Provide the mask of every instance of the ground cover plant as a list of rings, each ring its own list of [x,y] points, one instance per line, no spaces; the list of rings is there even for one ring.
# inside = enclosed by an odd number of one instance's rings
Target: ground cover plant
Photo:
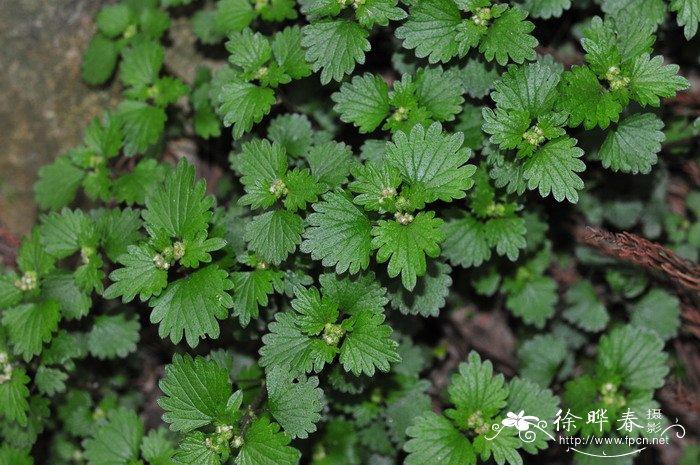
[[[525,0],[517,3],[482,0],[122,0],[103,7],[95,19],[96,31],[84,55],[82,77],[89,86],[117,86],[122,101],[88,124],[81,144],[39,169],[35,192],[42,213],[34,230],[16,245],[3,238],[0,293],[0,465],[63,464],[112,465],[390,465],[698,463],[700,298],[700,167],[697,153],[700,123],[699,0]],[[189,31],[198,54],[183,67],[173,61],[174,23]],[[667,444],[647,446],[619,439],[670,439]]]

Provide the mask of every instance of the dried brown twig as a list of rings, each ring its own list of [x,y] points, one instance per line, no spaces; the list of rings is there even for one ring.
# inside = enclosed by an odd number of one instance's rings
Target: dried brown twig
[[[574,231],[574,236],[578,242],[593,247],[605,255],[661,273],[671,281],[671,283],[688,291],[696,293],[700,292],[700,266],[687,259],[681,257],[666,247],[628,232],[614,233],[595,226],[577,226]]]

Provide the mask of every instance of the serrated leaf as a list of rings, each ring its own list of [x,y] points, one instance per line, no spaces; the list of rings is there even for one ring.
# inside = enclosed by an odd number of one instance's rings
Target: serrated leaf
[[[365,64],[365,53],[369,51],[371,47],[367,39],[369,32],[356,23],[344,20],[320,20],[304,26],[302,30],[303,36],[301,44],[307,49],[306,58],[314,72],[321,70],[320,80],[323,85],[327,84],[332,80],[340,81],[345,74],[349,74],[354,70],[356,63]]]
[[[518,355],[521,365],[520,372],[523,377],[533,381],[544,388],[549,385],[569,353],[564,341],[552,334],[536,335],[535,337],[524,342],[518,350]]]
[[[599,300],[594,288],[590,282],[582,280],[574,284],[567,292],[565,298],[567,304],[567,308],[563,314],[564,318],[583,329],[587,331],[594,332],[600,331],[606,327],[609,320],[609,316],[605,307]]]
[[[114,180],[113,189],[113,194],[115,198],[128,204],[144,204],[146,199],[157,187],[163,179],[165,171],[163,166],[153,159],[144,159],[139,161],[131,172],[123,175]]]
[[[54,300],[59,303],[62,317],[68,320],[75,319],[79,319],[88,314],[92,303],[90,296],[86,294],[77,286],[73,276],[68,273],[61,273],[48,276],[42,283],[42,295],[47,299]]]
[[[515,412],[525,411],[525,415],[534,416],[541,419],[551,419],[556,417],[559,404],[559,399],[549,390],[538,386],[530,381],[516,377],[511,380],[509,384],[509,395],[507,401],[507,405],[508,411]],[[523,447],[523,449],[532,454],[538,453],[538,449],[542,450],[547,448],[547,443],[550,439],[546,433],[553,435],[554,431],[554,425],[550,423],[549,427],[543,428],[545,432],[539,430],[534,427],[535,435],[532,442],[521,440],[519,445]]]
[[[43,345],[51,340],[52,334],[57,328],[60,317],[60,308],[58,302],[51,300],[35,303],[27,303],[5,310],[2,315],[2,324],[8,329],[8,336],[15,353],[21,355],[27,363],[36,355],[41,353]]]
[[[320,372],[326,364],[332,362],[337,353],[337,348],[329,345],[322,340],[309,337],[297,327],[294,316],[288,312],[278,312],[275,316],[275,321],[269,324],[269,333],[262,337],[263,346],[260,350],[260,363],[261,367],[286,366],[293,374],[302,374],[312,372]]]
[[[666,138],[662,131],[664,124],[658,117],[650,113],[631,115],[621,121],[615,129],[609,132],[600,149],[599,153],[603,166],[612,170],[635,174],[640,173],[645,174],[650,172],[651,168],[658,160],[657,154],[661,149],[661,144]]]
[[[391,364],[401,361],[396,349],[398,344],[390,338],[392,330],[388,325],[383,324],[385,315],[365,310],[354,313],[342,326],[347,326],[348,332],[340,349],[340,361],[345,369],[357,376],[364,374],[368,376],[373,376],[376,369],[385,372],[389,371]]]
[[[69,377],[66,373],[59,369],[55,368],[50,368],[42,365],[37,369],[34,380],[38,390],[43,394],[50,396],[54,395],[65,390],[65,380]]]
[[[293,376],[282,367],[276,367],[266,373],[268,398],[267,406],[272,416],[282,427],[285,432],[293,438],[306,439],[309,434],[316,431],[316,424],[321,418],[320,413],[323,407],[323,391],[318,387],[319,381],[317,377],[300,377],[295,381]]]
[[[347,314],[352,315],[360,311],[367,310],[377,313],[382,313],[388,301],[386,293],[386,289],[381,286],[372,272],[367,273],[362,273],[353,277],[340,277],[334,274],[324,274],[319,277],[319,281],[323,295],[336,305],[340,309]]]
[[[345,122],[355,124],[361,133],[371,132],[381,125],[385,118],[389,116],[390,107],[389,102],[389,90],[388,85],[380,76],[367,73],[361,76],[354,76],[351,82],[347,82],[342,85],[340,91],[333,94],[332,98],[335,103],[334,110],[340,114],[340,119]]]
[[[433,123],[427,130],[421,125],[415,125],[409,135],[400,130],[394,136],[393,141],[387,144],[385,156],[388,163],[396,168],[425,198],[425,202],[433,202],[437,200],[448,201],[465,197],[465,191],[473,185],[472,176],[476,170],[476,166],[465,164],[471,155],[471,151],[462,147],[464,137],[462,133],[451,134],[443,134],[441,123]]]
[[[281,287],[281,272],[267,269],[256,269],[252,271],[240,272],[235,272],[231,274],[231,281],[233,285],[233,315],[238,317],[240,322],[241,326],[247,326],[251,320],[259,316],[259,307],[264,307],[268,305],[268,296],[274,293],[274,289]]]
[[[195,180],[195,168],[182,158],[175,170],[168,174],[162,186],[146,198],[146,209],[142,212],[142,216],[149,228],[158,231],[162,231],[172,238],[185,239],[193,239],[199,234],[206,231],[211,218],[214,199],[206,194],[206,185],[204,180]]]
[[[39,178],[34,187],[35,198],[41,208],[55,210],[67,205],[74,199],[83,179],[85,175],[84,171],[73,165],[70,161],[67,156],[60,156],[53,163],[40,167],[38,174]]]
[[[566,111],[569,115],[568,126],[575,127],[583,123],[585,129],[591,129],[596,126],[605,129],[613,122],[617,121],[622,110],[622,106],[611,92],[603,87],[598,80],[597,76],[586,66],[573,66],[570,71],[563,74],[562,79],[562,96],[558,103],[560,108]]]
[[[580,159],[583,154],[583,150],[576,146],[576,139],[564,137],[549,142],[535,151],[533,155],[524,162],[523,169],[523,177],[527,182],[527,186],[529,190],[537,189],[541,197],[546,197],[551,193],[555,200],[560,202],[565,199],[574,204],[578,201],[578,190],[582,190],[585,185],[577,173],[585,171],[585,164]]]
[[[233,80],[222,85],[217,98],[217,110],[223,117],[225,127],[233,126],[233,137],[237,139],[247,132],[269,112],[276,99],[274,90],[266,87],[261,87],[248,82]]]
[[[280,115],[276,117],[271,121],[267,131],[267,138],[274,143],[281,145],[285,150],[287,154],[293,157],[303,156],[313,143],[314,133],[311,123],[306,115],[294,113]]]
[[[535,48],[538,44],[537,40],[530,34],[534,28],[534,24],[525,20],[527,12],[517,7],[511,7],[498,17],[494,19],[487,32],[481,40],[479,50],[489,62],[495,60],[500,66],[505,66],[509,60],[519,64],[527,60],[532,60],[536,58]]]
[[[537,18],[548,19],[554,17],[560,17],[564,11],[568,10],[571,6],[571,0],[525,0],[523,5],[532,17]]]
[[[409,453],[404,464],[409,465],[424,465],[428,463],[436,465],[476,465],[476,454],[472,445],[449,420],[431,411],[416,419],[406,432],[410,438],[404,445],[404,450]]]
[[[312,174],[316,180],[329,187],[337,187],[345,182],[350,171],[354,160],[352,150],[349,146],[341,142],[329,141],[324,143],[318,144],[311,148],[306,155]]]
[[[172,431],[188,432],[211,423],[221,417],[226,409],[227,402],[233,391],[227,370],[221,367],[213,360],[176,354],[173,358],[173,362],[165,367],[165,375],[158,384],[164,395],[158,399],[158,405],[166,411],[162,419],[169,424]]]
[[[169,337],[174,344],[178,344],[184,335],[189,347],[195,347],[198,343],[200,338],[207,336],[216,339],[220,333],[218,321],[228,316],[228,309],[233,306],[233,300],[227,292],[233,286],[226,271],[220,269],[215,265],[210,265],[195,272],[170,284],[160,296],[152,298],[148,303],[153,309],[150,316],[150,322],[159,324],[159,334],[161,338]]]
[[[101,315],[96,318],[93,326],[87,335],[87,347],[90,353],[99,359],[123,358],[136,350],[136,345],[139,339],[140,323],[134,319],[128,319],[122,314],[116,315]]]
[[[348,199],[344,194],[336,192],[329,192],[323,196],[323,200],[312,206],[314,212],[308,215],[307,219],[309,226],[304,233],[304,240],[301,246],[301,252],[310,253],[313,259],[322,261],[323,266],[335,267],[338,274],[347,271],[354,275],[361,269],[366,269],[369,264],[371,248],[371,225],[367,216]]]
[[[441,227],[444,221],[434,217],[434,212],[419,212],[409,224],[404,224],[391,220],[380,220],[376,226],[372,228],[372,247],[377,249],[377,260],[380,264],[389,261],[387,270],[390,277],[397,277],[400,273],[403,286],[410,291],[414,288],[418,277],[424,275],[427,269],[426,260],[426,255],[431,258],[437,257],[440,252],[439,244],[445,239]]]
[[[40,227],[41,241],[47,252],[52,255],[60,259],[67,257],[80,250],[81,246],[93,246],[97,245],[96,230],[94,223],[91,218],[80,210],[70,210],[65,208],[59,213],[53,212],[43,218],[42,224]]]
[[[690,83],[682,76],[678,75],[679,66],[674,64],[664,65],[662,56],[651,57],[647,54],[640,56],[634,63],[630,71],[630,77],[629,89],[631,98],[643,105],[659,106],[660,102],[660,98],[667,98],[675,96],[677,92],[688,88]]]
[[[301,217],[291,212],[284,210],[273,210],[257,216],[246,226],[245,239],[248,243],[250,248],[266,261],[274,265],[279,265],[301,243],[302,223]]]
[[[450,385],[448,390],[450,401],[457,409],[470,413],[480,411],[485,419],[493,416],[505,406],[509,391],[506,386],[502,374],[494,376],[492,363],[487,360],[482,362],[479,354],[473,351],[469,354],[467,363],[461,363],[459,367],[459,373],[452,376]]]
[[[614,379],[619,379],[623,386],[630,390],[637,389],[655,389],[661,387],[664,383],[664,378],[669,370],[666,362],[668,355],[662,351],[664,343],[656,334],[649,330],[627,325],[615,329],[600,338],[598,349],[598,368],[601,375],[606,377],[610,376]]]
[[[302,31],[299,26],[285,27],[285,29],[275,34],[272,43],[272,48],[273,54],[277,63],[283,71],[293,79],[300,79],[311,75],[311,69],[305,58],[305,52],[302,46]],[[293,7],[293,1],[288,1],[292,5],[290,9],[296,18],[296,13]],[[273,3],[281,3],[280,0],[274,0]]]
[[[27,425],[27,413],[29,409],[29,405],[27,401],[30,393],[27,385],[30,381],[24,368],[18,367],[13,369],[10,375],[10,379],[0,384],[0,414],[7,421],[11,422],[15,421],[21,425]]]
[[[126,464],[138,458],[140,443],[143,436],[144,428],[137,414],[132,410],[121,408],[112,413],[105,424],[93,431],[92,437],[83,441],[84,454],[87,459],[89,465],[107,465]]]
[[[129,156],[144,153],[148,148],[159,140],[164,130],[167,117],[164,109],[152,106],[146,103],[132,100],[126,100],[121,103],[117,109],[118,115],[122,124],[122,129],[124,136],[124,155]]]
[[[122,58],[119,77],[125,85],[134,87],[147,86],[154,83],[157,79],[164,60],[164,50],[161,45],[153,41],[140,41],[122,51]]]
[[[673,337],[677,334],[680,323],[680,307],[678,298],[661,289],[651,289],[644,297],[634,304],[630,310],[630,319],[632,324],[643,328],[647,328],[657,333],[663,340],[667,340]]]
[[[237,465],[297,465],[300,459],[301,455],[299,451],[289,445],[290,441],[289,437],[279,431],[279,425],[272,423],[265,417],[258,419],[253,422],[246,433],[243,438],[243,444],[234,462]]]
[[[684,27],[684,34],[686,39],[689,40],[693,38],[697,32],[700,21],[700,3],[696,0],[671,0],[669,7],[670,10],[677,13],[677,21],[678,25]]]
[[[557,288],[556,282],[552,279],[546,276],[535,276],[524,281],[514,280],[505,282],[503,288],[508,294],[506,301],[507,308],[516,315],[521,317],[526,323],[531,324],[539,328],[543,328],[546,322],[554,313],[557,296],[556,292]]]
[[[428,1],[415,2],[409,10],[408,19],[396,31],[396,37],[403,40],[403,47],[409,49],[415,49],[416,56],[420,58],[428,57],[429,63],[446,62],[456,55],[458,50],[456,39],[456,28],[461,19],[460,11],[453,0],[432,0]]]
[[[221,465],[221,461],[217,452],[206,445],[207,438],[200,430],[186,436],[180,443],[173,457],[175,463],[183,465]]]
[[[167,285],[168,272],[156,266],[154,259],[157,253],[146,244],[128,246],[127,253],[119,257],[118,262],[124,267],[114,270],[109,277],[113,283],[104,291],[104,297],[110,299],[121,296],[124,303],[132,301],[137,294],[142,301],[148,300],[152,296],[158,295]]]
[[[428,265],[427,273],[422,277],[418,279],[416,287],[412,291],[408,291],[402,287],[396,289],[391,296],[391,305],[402,313],[410,315],[420,315],[424,317],[438,316],[441,308],[444,307],[448,293],[453,281],[450,275],[452,269],[448,264],[437,261],[431,261]]]

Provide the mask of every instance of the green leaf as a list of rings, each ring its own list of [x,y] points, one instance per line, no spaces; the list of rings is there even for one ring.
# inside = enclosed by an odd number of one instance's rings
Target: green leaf
[[[650,172],[652,167],[658,160],[657,154],[661,149],[661,143],[666,139],[662,130],[665,124],[655,115],[650,113],[630,115],[620,122],[616,128],[608,133],[599,151],[599,155],[604,167],[617,171],[636,174],[640,173],[645,174]]]
[[[219,337],[220,331],[217,319],[225,319],[228,315],[228,309],[233,306],[233,298],[226,292],[232,288],[232,284],[228,277],[228,273],[214,265],[210,265],[195,272],[170,284],[160,296],[152,298],[148,303],[153,309],[149,320],[154,324],[159,323],[159,334],[162,339],[168,336],[174,344],[178,344],[184,335],[189,347],[195,347],[201,338],[208,336],[214,339]]]
[[[128,354],[133,353],[136,349],[136,345],[139,339],[140,323],[135,319],[128,319],[122,314],[112,315],[114,316],[101,315],[96,318],[93,326],[87,335],[87,347],[90,353],[99,359],[125,358]]]
[[[142,237],[140,232],[142,225],[140,211],[127,208],[122,210],[116,209],[107,210],[97,219],[97,227],[102,240],[102,245],[106,254],[110,260],[115,261],[122,255],[128,252],[128,246],[137,242]]]
[[[122,123],[122,130],[124,134],[124,155],[129,156],[144,153],[148,148],[159,140],[164,130],[167,118],[164,109],[152,106],[146,103],[132,100],[126,100],[121,103],[117,109],[119,117]]]
[[[426,256],[433,258],[437,257],[440,252],[439,243],[445,239],[441,227],[444,221],[434,217],[434,212],[419,212],[414,219],[410,214],[406,219],[413,218],[408,224],[402,224],[393,220],[379,220],[377,225],[372,230],[372,247],[377,249],[377,262],[382,263],[389,261],[387,270],[390,277],[397,277],[400,273],[403,286],[410,291],[416,286],[417,277],[425,275],[426,269]]]
[[[144,204],[146,199],[157,187],[162,182],[165,172],[164,166],[160,164],[154,159],[143,159],[136,164],[132,171],[115,179],[113,186],[113,194],[116,199],[130,205],[135,204]]]
[[[214,199],[206,194],[206,185],[204,180],[195,181],[195,168],[183,158],[178,164],[177,168],[169,173],[162,186],[146,198],[146,208],[142,213],[143,219],[152,230],[165,232],[169,237],[181,239],[194,239],[199,233],[206,232],[211,216]]]
[[[267,371],[266,375],[268,396],[267,405],[269,412],[291,438],[307,438],[309,434],[316,431],[316,425],[321,419],[320,413],[323,407],[323,390],[318,387],[319,381],[317,377],[306,378],[302,376],[297,380],[283,367],[277,367]]]
[[[27,401],[30,393],[27,385],[31,380],[26,374],[25,369],[20,367],[14,367],[10,373],[10,379],[0,384],[0,414],[4,417],[6,421],[19,423],[21,425],[27,425],[27,413],[29,409],[29,405]]]
[[[371,29],[374,25],[387,26],[390,21],[396,21],[406,18],[406,14],[401,8],[397,7],[398,0],[367,0],[357,5],[355,12],[355,16],[358,22],[365,27]]]
[[[496,104],[497,108],[509,111],[519,111],[526,112],[531,118],[541,116],[549,112],[553,106],[558,96],[557,87],[559,82],[562,69],[561,65],[548,58],[545,58],[523,66],[512,66],[495,84],[495,89],[490,96]]]
[[[597,126],[605,130],[612,122],[617,122],[623,107],[613,93],[602,86],[597,77],[587,66],[575,66],[562,75],[561,98],[558,103],[561,108],[569,114],[568,126],[575,127],[583,123],[586,130]]]
[[[305,52],[302,46],[302,29],[298,26],[290,26],[275,34],[272,43],[272,51],[277,63],[283,71],[293,79],[300,79],[311,75],[311,69],[305,58]],[[291,11],[293,11],[296,18],[296,13],[293,9],[293,1],[289,1],[292,5]],[[280,4],[280,0],[276,1]]]
[[[85,294],[76,284],[73,276],[69,273],[61,273],[48,276],[42,283],[42,294],[44,298],[54,300],[59,303],[62,317],[68,320],[79,319],[88,314],[92,303],[90,296]]]
[[[517,7],[511,7],[494,20],[481,40],[479,50],[489,62],[495,60],[500,66],[505,66],[509,60],[519,64],[536,58],[535,48],[539,42],[530,34],[534,28],[534,24],[525,20],[527,12]]]
[[[628,389],[658,389],[664,384],[664,378],[670,369],[666,364],[668,356],[662,351],[664,343],[655,333],[649,330],[628,325],[616,328],[609,333],[601,337],[598,346],[598,369],[602,377],[617,380]]]
[[[271,121],[267,131],[267,138],[274,143],[281,145],[285,150],[287,154],[293,157],[299,157],[305,154],[312,144],[314,137],[314,132],[311,123],[306,115],[294,113],[280,115],[276,117]]]
[[[141,440],[143,436],[144,428],[136,412],[125,408],[121,408],[114,411],[109,417],[107,422],[93,431],[92,437],[83,441],[84,454],[89,465],[113,465],[130,463],[138,459]]]
[[[346,144],[333,141],[329,141],[313,146],[306,155],[312,174],[317,181],[324,184],[329,187],[337,187],[345,182],[350,171],[354,160],[352,149]]]
[[[266,261],[276,266],[285,260],[287,256],[295,250],[297,245],[301,244],[302,220],[298,215],[285,210],[276,210],[267,212],[257,216],[246,226],[245,239],[249,244],[250,249],[252,250]]]
[[[141,41],[125,49],[122,53],[122,59],[120,67],[120,78],[124,84],[128,86],[139,87],[147,86],[155,83],[162,67],[165,53],[163,47],[159,44],[153,41]]]
[[[684,34],[686,39],[689,40],[693,38],[697,32],[700,21],[700,2],[697,0],[671,0],[670,5],[669,4],[670,10],[677,13],[677,21],[678,25],[684,27]]]
[[[65,208],[59,213],[53,212],[44,217],[40,229],[42,244],[48,253],[60,259],[67,257],[80,250],[81,246],[95,246],[97,241],[95,225],[91,219],[80,210],[70,210]]]
[[[231,160],[233,166],[241,175],[240,181],[244,184],[246,193],[238,202],[244,205],[249,205],[253,208],[269,207],[277,201],[278,197],[273,191],[275,183],[284,182],[288,166],[287,157],[283,146],[275,142],[271,143],[266,140],[254,139],[243,144],[241,154]]]
[[[600,331],[607,326],[609,319],[609,315],[605,307],[599,300],[594,288],[590,282],[582,280],[576,283],[567,291],[565,299],[567,304],[567,308],[563,314],[564,318],[582,329],[592,332]]]
[[[420,107],[424,108],[430,115],[432,119],[440,121],[450,121],[454,120],[455,115],[461,111],[464,100],[462,96],[463,90],[458,80],[455,75],[449,72],[444,72],[441,67],[436,67],[432,68],[422,68],[418,69],[415,80],[416,94]]]
[[[34,190],[36,201],[42,209],[50,209],[55,210],[65,206],[72,202],[75,197],[85,175],[84,171],[78,168],[72,164],[67,156],[60,156],[53,163],[40,167],[38,174],[39,178],[34,186]]]
[[[560,202],[565,199],[574,204],[578,201],[578,190],[583,189],[584,183],[576,173],[585,171],[585,164],[580,159],[584,151],[576,146],[576,139],[565,137],[547,142],[544,146],[536,150],[532,156],[525,161],[524,166],[523,177],[528,182],[527,186],[529,190],[537,189],[541,197],[546,197],[551,193],[555,200]]]
[[[643,21],[653,24],[660,24],[664,21],[666,13],[666,4],[661,0],[603,0],[601,7],[603,12],[612,16],[617,16],[637,9]]]
[[[571,6],[571,0],[525,0],[523,5],[532,17],[536,18],[549,19],[553,17],[559,18],[564,11],[568,10]]]
[[[216,450],[207,446],[207,437],[200,431],[195,432],[186,436],[180,443],[175,453],[174,458],[175,463],[183,465],[220,465],[222,463]]]
[[[345,277],[341,278],[337,275],[333,274],[323,274],[319,276],[319,280],[323,295],[345,313],[351,315],[364,310],[369,310],[375,313],[382,313],[385,305],[389,302],[385,290],[379,283],[373,273],[370,272],[351,277]]]
[[[365,310],[356,313],[343,323],[343,327],[347,328],[348,332],[340,350],[340,361],[345,369],[357,376],[364,374],[368,376],[373,376],[376,369],[388,373],[392,363],[401,362],[397,350],[398,344],[391,338],[392,328],[383,323],[385,318],[383,314]]]
[[[296,323],[296,317],[289,312],[277,312],[275,316],[275,321],[269,324],[269,333],[262,337],[263,346],[260,350],[260,363],[261,367],[286,366],[293,374],[301,374],[313,371],[320,372],[326,364],[332,362],[337,352],[337,348],[328,344],[322,340],[309,337],[300,330]]]
[[[12,344],[15,353],[21,355],[27,363],[36,355],[41,353],[43,345],[51,340],[52,334],[57,328],[60,317],[60,310],[58,302],[51,300],[41,302],[24,304],[5,310],[2,315],[2,324],[7,328],[9,339]]]
[[[233,80],[223,84],[217,97],[217,110],[223,117],[224,125],[228,127],[233,126],[233,137],[237,139],[250,130],[254,124],[260,122],[264,116],[268,114],[276,99],[274,90],[266,87],[261,87],[248,82]]]
[[[25,236],[22,240],[17,258],[17,264],[20,270],[24,272],[32,271],[37,273],[40,277],[45,275],[54,269],[56,259],[45,251],[41,243],[41,237],[37,228],[35,228],[30,235]]]
[[[567,356],[568,352],[565,342],[561,339],[552,334],[541,334],[524,342],[518,350],[518,357],[520,361],[520,375],[532,381],[543,387],[549,386],[555,376],[559,371]]]
[[[634,304],[630,310],[630,320],[632,324],[643,328],[647,328],[657,333],[663,340],[667,340],[677,335],[680,324],[680,304],[678,298],[661,289],[652,289],[640,300]]]
[[[165,375],[158,384],[164,395],[158,399],[158,405],[166,411],[162,419],[169,424],[172,431],[188,432],[211,423],[221,418],[224,414],[229,398],[233,392],[227,370],[221,367],[213,360],[208,360],[198,356],[193,358],[189,355],[183,355],[176,354],[173,358],[173,362],[165,367]]]
[[[118,55],[118,50],[116,44],[102,35],[98,34],[92,38],[84,55],[83,54],[82,71],[81,75],[84,81],[91,85],[100,85],[106,83],[112,75],[116,67]]]
[[[460,12],[453,0],[428,0],[414,3],[409,10],[408,19],[396,31],[396,37],[403,40],[403,47],[407,49],[415,49],[415,53],[418,58],[428,57],[429,63],[446,62],[456,55],[458,50],[456,39],[456,29],[461,20]]]
[[[157,253],[146,244],[142,244],[138,246],[132,245],[128,246],[127,253],[119,257],[118,261],[123,267],[117,269],[110,274],[110,279],[113,283],[105,290],[103,297],[111,299],[121,296],[124,303],[132,301],[137,294],[142,301],[159,294],[167,285],[168,270],[157,267],[154,260]]]
[[[0,464],[5,465],[33,465],[34,463],[33,458],[29,455],[29,451],[25,449],[18,449],[14,448],[8,444],[0,446]]]
[[[546,322],[554,313],[557,300],[557,286],[555,281],[549,277],[545,276],[534,276],[530,278],[522,280],[506,280],[503,286],[503,290],[507,292],[508,296],[506,302],[507,308],[516,315],[522,318],[526,323],[531,324],[539,328],[543,328]]]
[[[352,274],[368,267],[371,250],[371,224],[366,215],[343,194],[338,192],[329,192],[323,196],[323,200],[313,205],[314,212],[307,216],[309,226],[304,233],[304,240],[301,246],[301,252],[310,253],[314,260],[321,260],[323,265],[329,267],[335,267],[338,274],[348,271]]]
[[[445,263],[438,261],[431,261],[428,265],[427,273],[422,277],[418,279],[416,287],[412,291],[408,291],[402,287],[398,288],[392,293],[391,300],[391,305],[403,314],[416,315],[420,314],[422,317],[438,316],[440,309],[444,307],[448,296],[450,287],[453,282],[450,276],[451,271],[451,267]]]
[[[424,465],[429,463],[436,465],[476,465],[476,454],[472,445],[449,420],[432,412],[428,412],[421,416],[416,418],[413,423],[406,431],[410,439],[404,444],[404,450],[409,454],[405,461],[405,465]]]
[[[59,369],[46,367],[42,365],[37,369],[34,380],[38,390],[43,394],[48,396],[52,396],[57,393],[65,391],[65,380],[69,377],[66,373]]]
[[[461,218],[448,221],[442,228],[446,239],[443,245],[443,254],[453,265],[465,267],[478,266],[491,258],[491,249],[495,247],[499,256],[507,256],[511,261],[517,260],[521,249],[525,248],[526,244],[525,236],[526,232],[525,221],[517,216],[487,219],[484,223],[471,215],[465,215]]]
[[[114,38],[122,34],[131,22],[132,14],[127,4],[118,4],[116,5],[106,5],[99,11],[95,19],[99,31],[103,33],[106,37]]]
[[[690,83],[682,76],[678,76],[679,66],[674,64],[664,65],[662,56],[656,56],[652,58],[647,54],[639,57],[634,63],[630,71],[630,78],[629,89],[631,98],[638,102],[643,106],[649,105],[658,107],[660,103],[660,97],[667,98],[675,96],[677,92],[688,88]]]
[[[248,26],[255,19],[256,14],[249,0],[222,0],[217,3],[215,19],[215,28],[220,34],[225,36],[232,32],[239,32]]]
[[[243,438],[243,444],[234,462],[237,465],[297,465],[300,459],[301,455],[299,451],[289,445],[290,441],[289,437],[279,431],[279,425],[272,423],[264,417],[256,420],[252,423]]]
[[[390,109],[388,84],[380,76],[366,73],[361,76],[354,76],[351,82],[343,83],[339,92],[333,93],[332,98],[335,103],[334,110],[339,113],[342,121],[353,124],[358,127],[361,133],[371,132],[381,125],[385,118],[389,116]]]
[[[15,284],[19,278],[15,273],[12,272],[7,274],[0,274],[0,308],[6,308],[14,306],[21,302],[23,295],[23,291],[18,288]]]
[[[468,362],[459,364],[459,373],[452,376],[450,385],[448,390],[450,401],[459,410],[470,414],[479,411],[484,418],[491,418],[505,406],[509,392],[505,384],[503,374],[494,376],[492,363],[487,360],[482,362],[481,358],[478,353],[471,351],[468,357]]]
[[[171,440],[168,436],[167,428],[159,427],[159,428],[150,430],[148,434],[143,439],[141,445],[141,453],[144,460],[153,465],[172,465],[172,456],[175,452]]]
[[[372,47],[367,39],[369,32],[356,23],[344,20],[320,20],[304,26],[302,30],[303,36],[301,44],[307,49],[306,58],[314,72],[321,70],[320,80],[322,84],[327,84],[332,80],[340,81],[345,74],[349,74],[354,70],[356,63],[365,64],[365,54]]]
[[[414,126],[409,135],[400,130],[393,136],[393,141],[387,144],[385,157],[388,163],[397,169],[425,199],[426,203],[438,200],[449,201],[466,197],[464,192],[473,185],[472,176],[476,170],[476,166],[465,164],[471,155],[471,150],[462,147],[464,137],[462,132],[450,135],[442,133],[442,125],[434,122],[427,130],[420,124]]]
[[[529,380],[521,379],[516,377],[511,380],[509,384],[509,395],[507,401],[507,407],[508,411],[515,412],[525,411],[525,415],[532,416],[542,419],[555,419],[558,410],[559,400],[549,389],[541,388]],[[532,436],[533,442],[525,441],[521,441],[520,445],[529,453],[534,454],[538,452],[538,449],[543,450],[548,447],[547,443],[550,439],[545,433],[533,427],[535,436]],[[548,433],[554,436],[554,425],[549,423],[549,427],[543,429]]]
[[[231,281],[233,285],[234,292],[233,297],[233,315],[238,317],[241,325],[245,327],[250,323],[251,319],[259,318],[259,307],[266,307],[268,304],[268,296],[274,293],[274,289],[279,289],[282,285],[282,277],[281,272],[267,269],[256,269],[252,271],[242,272],[235,272],[231,274]]]

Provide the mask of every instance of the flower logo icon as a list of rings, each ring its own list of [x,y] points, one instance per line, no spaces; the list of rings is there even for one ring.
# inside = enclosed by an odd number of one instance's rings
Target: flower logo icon
[[[516,414],[512,412],[508,412],[505,418],[501,422],[503,426],[508,427],[515,427],[518,431],[523,432],[529,430],[531,423],[539,421],[539,418],[535,416],[528,416],[524,415],[525,411],[521,411]]]

